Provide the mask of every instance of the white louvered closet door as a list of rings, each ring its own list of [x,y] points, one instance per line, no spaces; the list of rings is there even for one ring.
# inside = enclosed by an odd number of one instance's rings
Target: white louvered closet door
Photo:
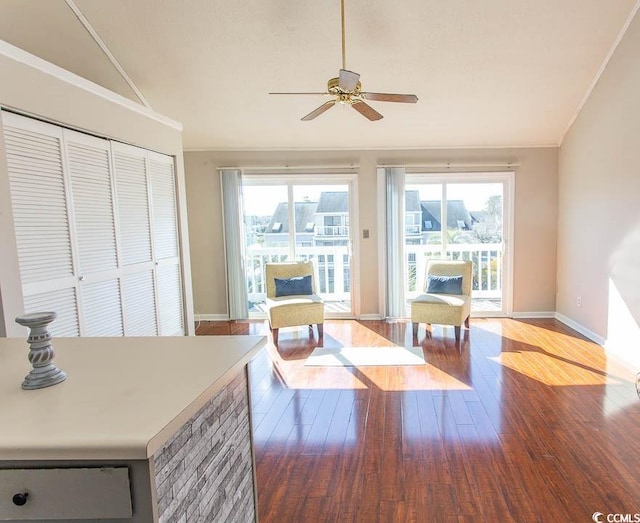
[[[116,193],[121,260],[123,314],[125,336],[146,336],[158,334],[158,326],[154,272],[150,207],[147,173],[147,151],[131,146],[113,142],[112,152]]]
[[[54,311],[59,315],[49,328],[54,336],[77,336],[79,332],[77,295],[68,207],[69,195],[64,176],[64,160],[62,152],[62,128],[2,111],[2,115],[14,221],[24,301],[25,312]]]
[[[50,325],[53,336],[117,336],[184,335],[184,317],[174,165],[173,157],[73,131],[25,117],[1,111],[21,281],[26,312],[55,310],[59,317]]]
[[[158,304],[159,327],[161,335],[184,335],[184,328],[179,250],[179,239],[175,184],[174,163],[171,157],[150,152],[148,157],[149,174],[153,219],[153,238]]]
[[[76,261],[79,297],[79,314],[82,336],[120,336],[124,335],[115,223],[109,141],[64,129],[64,140],[72,197],[70,215],[75,226]]]

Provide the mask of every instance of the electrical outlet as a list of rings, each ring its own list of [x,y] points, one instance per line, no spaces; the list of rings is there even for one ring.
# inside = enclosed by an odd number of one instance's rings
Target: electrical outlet
[[[363,239],[369,239],[370,235],[370,233],[369,229],[363,229]]]
[[[582,298],[583,297],[579,296],[577,298],[577,307],[582,307]]]

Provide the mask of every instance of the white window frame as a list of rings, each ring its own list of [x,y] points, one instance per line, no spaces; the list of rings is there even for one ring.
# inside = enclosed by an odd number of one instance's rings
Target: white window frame
[[[503,183],[503,290],[502,311],[495,313],[487,311],[482,311],[482,317],[511,317],[513,313],[513,272],[514,254],[513,243],[514,231],[515,171],[511,169],[506,170],[445,172],[439,171],[430,172],[427,167],[412,167],[406,169],[405,173],[411,184],[422,183],[441,183],[445,184],[466,183]],[[385,212],[379,212],[378,217],[378,226],[380,233],[381,241],[379,245],[379,259],[384,260],[379,266],[380,282],[386,278],[386,254],[384,250],[387,241],[386,234]],[[385,209],[386,192],[383,169],[378,169],[378,205],[380,209]],[[380,286],[379,293],[379,303],[380,311],[385,311],[386,293],[384,286]],[[446,206],[444,204],[442,221],[446,223]],[[446,201],[446,184],[443,188],[443,197]],[[446,249],[446,238],[443,247]]]
[[[503,289],[502,308],[500,312],[483,311],[481,317],[511,317],[513,312],[513,258],[514,254],[513,247],[514,211],[515,183],[515,172],[511,170],[495,172],[420,173],[413,170],[407,170],[407,178],[411,184],[420,183],[439,183],[448,185],[460,183],[502,183],[503,187],[503,266],[502,285]],[[443,223],[447,223],[446,218],[446,205],[443,205]],[[443,198],[446,198],[446,185],[443,188]],[[472,313],[472,317],[481,315]]]
[[[332,313],[325,310],[325,318],[340,318],[344,319],[358,317],[361,309],[360,296],[359,259],[359,246],[357,241],[358,221],[358,173],[352,168],[341,169],[337,168],[315,168],[311,171],[306,173],[304,169],[276,174],[271,169],[269,173],[261,173],[259,169],[243,169],[243,186],[275,185],[287,187],[288,201],[293,201],[293,186],[344,185],[349,185],[349,214],[347,218],[349,226],[349,239],[350,269],[351,287],[350,291],[351,311],[347,313]],[[294,259],[294,242],[289,241],[289,258]],[[289,223],[294,223],[293,214],[293,206],[289,205]],[[249,317],[253,317],[252,312]]]

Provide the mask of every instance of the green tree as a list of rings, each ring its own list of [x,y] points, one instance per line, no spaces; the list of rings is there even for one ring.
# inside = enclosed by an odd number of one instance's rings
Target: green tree
[[[472,229],[474,234],[480,243],[500,243],[502,240],[502,195],[492,195],[486,201],[480,221],[474,224]]]

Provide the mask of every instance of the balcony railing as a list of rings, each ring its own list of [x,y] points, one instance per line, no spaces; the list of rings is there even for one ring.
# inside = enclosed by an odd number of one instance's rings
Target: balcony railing
[[[405,296],[409,299],[422,292],[424,286],[425,272],[427,260],[431,258],[442,258],[473,261],[473,299],[499,300],[502,295],[502,279],[503,265],[501,244],[449,244],[444,257],[440,245],[406,245],[404,270]],[[326,302],[339,302],[348,303],[350,299],[350,281],[348,248],[344,246],[314,246],[312,247],[297,247],[297,256],[300,261],[312,260],[316,270],[315,279],[318,292]],[[246,276],[250,304],[260,304],[265,302],[264,265],[270,262],[283,262],[288,260],[288,249],[251,246],[247,250]]]
[[[298,246],[296,250],[298,261],[313,261],[316,272],[315,277],[316,288],[318,293],[325,301],[338,302],[350,301],[350,281],[348,248],[344,246],[322,246],[302,247]],[[266,292],[264,281],[264,264],[288,261],[288,248],[267,248],[251,246],[247,250],[246,274],[248,290],[248,296],[250,304],[257,304],[264,303]]]
[[[316,225],[316,235],[321,236],[343,236],[348,237],[349,233],[349,226],[340,225],[336,226],[320,226]]]
[[[473,260],[473,279],[472,292],[473,298],[498,299],[502,297],[502,277],[503,269],[502,244],[448,244],[445,256],[442,255],[441,245],[405,245],[405,294],[409,299],[422,292],[424,285],[427,261],[432,258],[444,258],[454,260]]]

